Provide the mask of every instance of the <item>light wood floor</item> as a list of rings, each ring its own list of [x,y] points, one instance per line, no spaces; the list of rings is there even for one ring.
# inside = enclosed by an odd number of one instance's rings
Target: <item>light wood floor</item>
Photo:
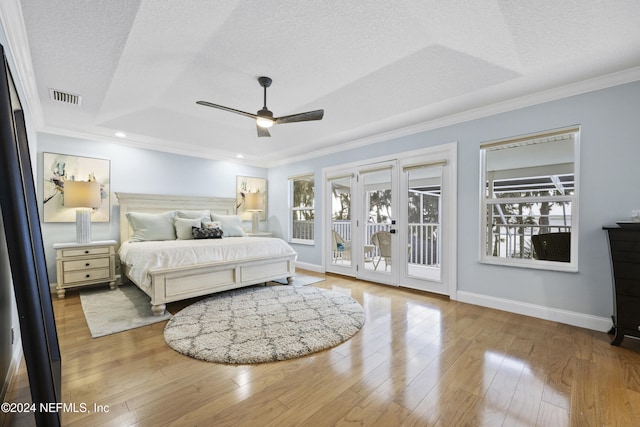
[[[609,335],[602,333],[451,301],[441,297],[330,275],[317,286],[349,293],[366,308],[366,324],[352,339],[332,349],[293,360],[255,365],[233,366],[201,362],[177,353],[164,344],[162,323],[92,340],[84,319],[77,292],[69,292],[66,300],[53,300],[62,355],[63,402],[108,406],[109,413],[63,413],[64,426],[322,426],[326,425],[401,426],[596,426],[640,426],[640,341],[625,337],[622,347],[611,347]],[[13,390],[17,399],[29,397],[18,387]],[[12,425],[29,425],[28,419],[15,419]],[[174,312],[183,306],[175,304],[168,307]]]

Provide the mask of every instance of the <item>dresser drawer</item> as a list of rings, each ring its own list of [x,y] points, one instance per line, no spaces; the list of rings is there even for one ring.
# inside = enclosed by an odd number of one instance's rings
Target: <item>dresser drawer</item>
[[[63,261],[63,269],[64,273],[73,271],[90,269],[101,268],[110,266],[110,257],[105,257],[101,258],[94,258],[82,260],[70,261]]]
[[[109,254],[111,249],[108,247],[86,247],[84,248],[80,248],[66,249],[62,250],[62,256],[66,258],[67,257],[74,257],[90,255],[94,255]]]
[[[622,299],[622,297],[627,296],[640,297],[640,279],[633,279],[616,279],[616,295],[620,295]],[[637,310],[640,311],[640,306]]]
[[[111,277],[110,268],[102,268],[87,270],[73,271],[64,273],[64,283],[70,283],[83,282],[104,279],[110,279]]]

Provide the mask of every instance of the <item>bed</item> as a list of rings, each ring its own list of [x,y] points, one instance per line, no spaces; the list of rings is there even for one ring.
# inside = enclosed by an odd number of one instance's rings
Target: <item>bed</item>
[[[159,216],[168,212],[184,212],[209,211],[220,216],[230,216],[235,214],[235,198],[150,195],[117,192],[116,194],[120,207],[120,248],[119,253],[123,274],[151,298],[152,312],[156,315],[164,314],[167,303],[284,278],[291,284],[295,271],[296,252],[282,239],[259,237],[225,237],[221,239],[144,241],[136,241],[136,233],[130,225],[126,214]]]

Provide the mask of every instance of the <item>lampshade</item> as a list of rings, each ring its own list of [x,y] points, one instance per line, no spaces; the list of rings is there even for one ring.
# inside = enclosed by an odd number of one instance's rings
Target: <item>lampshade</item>
[[[100,207],[101,202],[100,187],[99,183],[95,182],[75,181],[65,181],[64,186],[64,206],[69,208],[74,207],[96,208]]]
[[[264,199],[263,194],[258,192],[254,193],[245,193],[245,211],[262,211],[264,208]]]
[[[97,182],[75,181],[65,181],[64,186],[64,206],[70,208],[76,208],[76,243],[87,243],[91,242],[91,212],[92,208],[99,208],[101,203],[100,186]]]

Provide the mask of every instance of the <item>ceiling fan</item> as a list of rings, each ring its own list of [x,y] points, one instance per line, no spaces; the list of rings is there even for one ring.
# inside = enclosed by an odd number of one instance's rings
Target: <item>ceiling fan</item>
[[[275,124],[282,124],[298,122],[320,120],[323,118],[324,110],[317,110],[289,115],[280,117],[273,117],[273,113],[267,108],[267,89],[272,83],[272,79],[268,77],[258,77],[258,82],[264,89],[264,106],[255,114],[246,112],[228,107],[215,104],[205,101],[196,101],[197,104],[219,109],[242,115],[256,120],[258,137],[271,137],[268,128]]]

